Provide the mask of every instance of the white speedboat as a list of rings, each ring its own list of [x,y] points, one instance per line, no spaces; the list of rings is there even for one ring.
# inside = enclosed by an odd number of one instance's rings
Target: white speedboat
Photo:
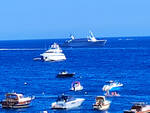
[[[105,96],[97,96],[96,98],[96,102],[93,106],[94,109],[101,110],[105,110],[109,109],[110,105],[111,102],[105,99]]]
[[[150,105],[146,105],[145,103],[137,103],[133,105],[130,110],[125,110],[124,113],[150,113]]]
[[[83,90],[83,86],[81,85],[79,81],[76,81],[72,83],[71,88],[70,90],[74,91],[78,91]]]
[[[11,93],[7,93],[6,95],[6,99],[0,102],[2,104],[2,108],[22,108],[29,107],[31,102],[34,98],[28,97],[24,97],[23,94]]]
[[[108,90],[114,91],[112,90],[116,91],[114,90],[119,90],[121,86],[122,87],[124,85],[118,82],[110,81],[108,82],[109,84],[108,85],[104,85],[102,89],[104,91],[110,91]]]
[[[58,44],[54,43],[55,44],[51,45],[51,48],[46,51],[42,54],[39,55],[41,56],[43,61],[57,61],[66,60],[66,58],[64,54],[62,53],[62,49],[60,48]]]
[[[58,97],[57,101],[51,104],[51,108],[54,109],[69,109],[73,108],[78,107],[82,104],[85,99],[81,98],[74,98],[70,96],[67,96],[63,95],[59,97]]]
[[[76,74],[74,73],[68,73],[67,71],[63,71],[58,74],[57,75],[58,79],[59,78],[72,77]]]

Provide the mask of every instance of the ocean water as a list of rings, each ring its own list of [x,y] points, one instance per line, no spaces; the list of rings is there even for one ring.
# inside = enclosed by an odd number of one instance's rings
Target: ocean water
[[[28,96],[35,96],[35,100],[32,101],[32,106],[28,108],[18,109],[2,109],[0,106],[0,113],[42,113],[42,111],[48,111],[48,113],[113,113],[123,113],[123,110],[130,109],[132,102],[145,102],[150,103],[150,41],[150,37],[132,37],[128,38],[108,38],[108,40],[105,47],[97,48],[62,48],[67,58],[67,61],[57,62],[47,62],[33,61],[33,58],[39,56],[39,54],[44,52],[48,46],[54,42],[61,43],[66,40],[59,39],[55,40],[28,40],[0,41],[0,100],[4,99],[5,93],[9,92],[13,92],[22,93]],[[112,97],[106,98],[111,101],[111,105],[109,110],[101,112],[102,111],[93,110],[92,105],[95,101],[95,97],[99,95],[103,95],[104,93],[102,90],[103,85],[105,85],[105,81],[110,80],[115,80],[120,82],[124,84],[123,88],[119,91],[120,97]],[[61,95],[63,93],[77,97],[85,98],[85,100],[80,107],[68,110],[51,110],[51,103],[55,101],[57,97],[57,95]],[[84,91],[74,92],[69,90],[73,81],[80,81],[84,88]],[[56,75],[62,70],[66,70],[70,72],[74,72],[77,74],[72,78],[56,78]],[[24,84],[26,81],[27,85]]]

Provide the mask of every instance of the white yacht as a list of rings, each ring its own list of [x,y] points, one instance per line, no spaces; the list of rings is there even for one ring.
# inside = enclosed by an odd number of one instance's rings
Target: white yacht
[[[43,58],[40,58],[44,61],[57,61],[66,60],[66,58],[64,54],[63,52],[62,54],[62,49],[60,48],[58,44],[54,43],[55,44],[51,45],[50,49],[49,49],[42,54],[39,55]]]
[[[59,97],[58,97],[57,101],[51,104],[51,108],[54,109],[69,109],[73,108],[78,107],[82,104],[85,99],[81,98],[74,98],[70,96],[63,95]]]

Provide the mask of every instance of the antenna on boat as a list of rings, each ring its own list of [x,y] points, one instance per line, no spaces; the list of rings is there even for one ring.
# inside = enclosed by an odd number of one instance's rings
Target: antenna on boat
[[[70,36],[73,41],[75,38],[71,33]]]
[[[47,50],[46,43],[46,39],[44,42],[44,50]]]
[[[93,38],[94,36],[92,32],[93,31],[89,31],[90,34]]]

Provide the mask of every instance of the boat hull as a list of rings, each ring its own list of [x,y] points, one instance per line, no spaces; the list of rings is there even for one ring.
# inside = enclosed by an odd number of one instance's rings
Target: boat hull
[[[75,75],[73,74],[58,74],[57,77],[59,78],[72,77]]]
[[[99,110],[105,110],[109,109],[110,105],[111,104],[108,104],[104,105],[93,105],[93,108]]]
[[[106,42],[106,40],[99,40],[95,42],[89,41],[85,39],[76,39],[71,41],[67,42],[69,41],[66,42],[62,45],[60,46],[67,47],[101,47],[105,46]]]
[[[150,110],[144,111],[135,112],[137,111],[126,110],[128,111],[124,111],[124,113],[150,113]]]
[[[137,113],[134,111],[124,111],[124,113]]]
[[[2,104],[2,108],[24,108],[29,107],[31,102],[30,101],[26,102],[18,103],[11,102],[13,103],[9,102],[9,103],[5,101],[0,104]]]

